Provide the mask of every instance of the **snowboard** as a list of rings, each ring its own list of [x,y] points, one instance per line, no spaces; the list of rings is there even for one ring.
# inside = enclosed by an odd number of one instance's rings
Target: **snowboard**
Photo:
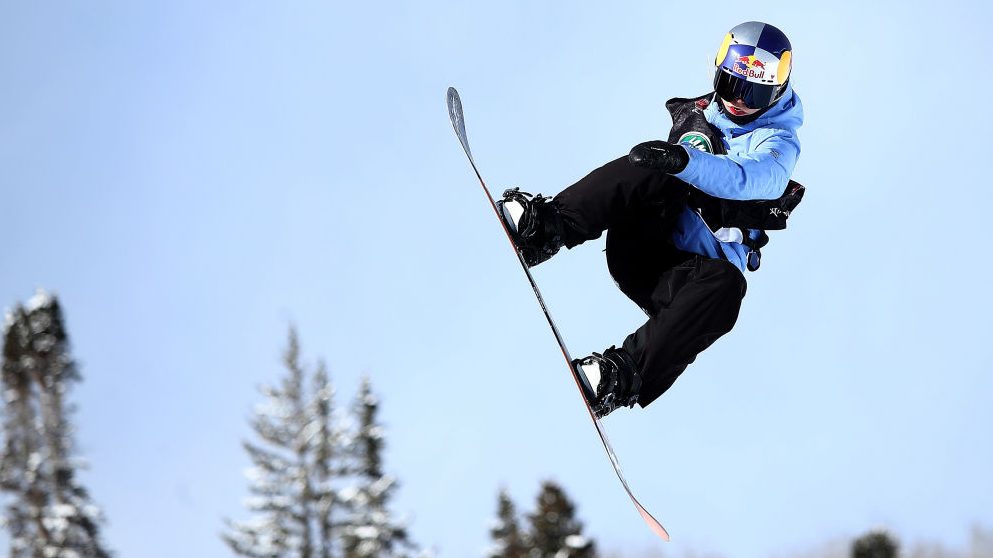
[[[636,498],[623,474],[618,460],[601,422],[583,395],[582,381],[572,364],[572,359],[560,332],[549,311],[536,282],[522,254],[515,246],[510,232],[500,213],[495,201],[483,179],[471,153],[466,133],[461,100],[456,88],[450,87],[447,92],[447,103],[452,126],[493,210],[496,217],[516,254],[550,328],[556,340],[586,408],[617,476],[631,501],[650,529],[665,541],[670,541],[669,534],[659,521],[652,516]]]

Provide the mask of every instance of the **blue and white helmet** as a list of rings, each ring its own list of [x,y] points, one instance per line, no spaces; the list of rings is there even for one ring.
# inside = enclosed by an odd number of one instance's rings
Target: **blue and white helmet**
[[[771,25],[759,22],[747,22],[736,26],[725,36],[715,60],[714,89],[720,97],[728,101],[740,101],[750,108],[760,109],[773,105],[787,89],[792,63],[792,49],[790,41],[782,31]]]

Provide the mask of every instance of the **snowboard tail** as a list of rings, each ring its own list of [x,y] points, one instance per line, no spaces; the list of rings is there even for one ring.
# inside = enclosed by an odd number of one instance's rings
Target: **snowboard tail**
[[[651,530],[665,541],[671,540],[669,534],[659,521],[646,510],[634,495],[622,472],[619,462],[602,425],[583,393],[582,380],[572,364],[572,359],[559,330],[552,317],[522,253],[514,245],[512,234],[500,213],[495,200],[485,183],[473,158],[467,138],[461,100],[456,89],[451,86],[447,92],[447,104],[452,125],[466,155],[493,210],[518,258],[522,268],[532,288],[541,309],[564,357],[585,405],[615,472],[627,494],[641,516]]]

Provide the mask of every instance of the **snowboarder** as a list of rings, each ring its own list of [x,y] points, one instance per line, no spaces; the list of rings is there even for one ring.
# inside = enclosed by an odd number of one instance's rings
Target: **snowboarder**
[[[506,191],[498,206],[528,267],[549,260],[563,246],[570,249],[607,231],[606,250],[608,269],[623,293],[647,313],[648,321],[625,339],[622,344],[574,361],[586,398],[599,418],[621,406],[648,405],[666,391],[700,352],[733,328],[746,288],[744,270],[758,270],[761,248],[768,240],[765,230],[785,228],[785,220],[802,195],[804,188],[790,179],[801,148],[796,133],[803,121],[802,105],[790,83],[792,48],[787,36],[776,27],[760,22],[747,22],[734,27],[723,39],[715,60],[714,92],[692,99],[671,99],[666,105],[674,120],[668,141],[655,140],[636,145],[630,153],[604,165],[550,199],[515,189]]]

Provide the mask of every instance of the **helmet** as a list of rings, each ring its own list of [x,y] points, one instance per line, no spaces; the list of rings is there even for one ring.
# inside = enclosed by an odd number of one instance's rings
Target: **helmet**
[[[742,100],[747,107],[758,109],[769,107],[779,100],[787,88],[791,68],[792,48],[789,40],[783,32],[774,26],[759,22],[747,22],[736,26],[725,36],[715,59],[714,89],[720,97],[728,101]]]

